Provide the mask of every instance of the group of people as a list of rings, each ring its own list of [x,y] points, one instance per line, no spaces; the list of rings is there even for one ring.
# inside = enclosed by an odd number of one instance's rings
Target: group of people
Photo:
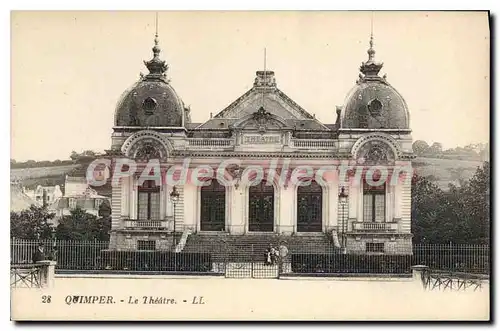
[[[286,246],[282,243],[281,245],[280,243],[279,249],[271,245],[273,244],[269,244],[269,246],[266,250],[265,255],[265,264],[268,265],[273,265],[277,264],[280,260],[280,258],[282,258],[286,256],[288,252],[288,250]]]

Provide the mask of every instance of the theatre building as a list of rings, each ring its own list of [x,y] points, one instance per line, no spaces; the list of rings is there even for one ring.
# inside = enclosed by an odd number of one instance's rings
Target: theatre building
[[[252,88],[213,116],[208,114],[205,123],[192,123],[190,112],[174,89],[167,72],[168,65],[160,57],[160,48],[156,37],[151,60],[144,62],[149,71],[122,94],[116,107],[111,147],[107,154],[111,159],[130,158],[137,163],[134,175],[121,178],[112,189],[112,228],[110,250],[189,250],[197,243],[223,238],[227,241],[256,242],[275,238],[337,248],[348,253],[391,253],[411,252],[411,185],[408,172],[396,175],[396,168],[410,169],[413,156],[408,106],[403,98],[380,72],[383,64],[376,62],[372,39],[368,51],[368,60],[360,65],[358,79],[341,106],[324,111],[331,114],[331,123],[322,123],[277,87],[279,76],[270,70],[257,71]],[[158,159],[164,179],[170,168],[187,164],[189,178],[196,167],[204,167],[197,176],[205,185],[200,185],[189,179],[184,182],[141,180],[141,174],[150,160]],[[368,172],[375,167],[388,170],[390,180],[379,186],[372,183],[384,176],[379,171],[368,181]],[[348,164],[355,167],[346,172],[344,181],[338,164]],[[217,180],[217,170],[223,162],[224,175]],[[309,176],[304,167],[311,168],[315,176]],[[349,83],[353,77],[339,78]]]

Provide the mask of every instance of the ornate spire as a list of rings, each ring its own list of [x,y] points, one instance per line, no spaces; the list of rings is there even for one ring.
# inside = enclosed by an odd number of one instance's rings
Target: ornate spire
[[[381,63],[375,62],[375,54],[376,52],[373,46],[374,46],[373,38],[373,34],[372,32],[370,39],[370,46],[368,50],[367,49],[368,57],[368,61],[362,63],[360,70],[365,76],[364,78],[366,79],[371,77],[372,78],[379,77],[378,74],[382,68],[383,67],[383,63]]]
[[[370,40],[369,44],[370,46],[367,51],[368,55],[368,61],[362,63],[360,70],[365,76],[361,79],[375,79],[379,78],[378,74],[382,67],[383,67],[383,63],[379,63],[375,62],[375,54],[373,32],[373,13],[372,11],[371,24],[371,29]]]
[[[166,73],[168,66],[165,61],[160,59],[159,55],[162,49],[159,47],[158,30],[158,13],[156,13],[156,29],[154,41],[154,45],[152,49],[153,53],[153,58],[148,61],[144,61],[145,66],[149,69],[149,74],[145,76],[145,79],[159,79],[166,80]]]
[[[375,51],[373,47],[373,33],[372,31],[370,38],[370,47],[367,51],[369,58],[368,62],[373,62],[375,55],[376,52]]]

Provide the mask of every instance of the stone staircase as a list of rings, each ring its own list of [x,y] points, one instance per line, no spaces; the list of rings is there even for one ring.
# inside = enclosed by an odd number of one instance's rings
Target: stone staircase
[[[204,252],[211,253],[213,262],[248,262],[263,261],[265,258],[265,253],[270,244],[277,248],[283,242],[288,249],[288,255],[285,260],[289,260],[290,254],[305,253],[316,254],[335,253],[337,250],[330,239],[326,235],[295,235],[287,236],[275,234],[260,234],[238,235],[232,235],[224,233],[220,234],[201,234],[197,233],[189,236],[182,252]]]

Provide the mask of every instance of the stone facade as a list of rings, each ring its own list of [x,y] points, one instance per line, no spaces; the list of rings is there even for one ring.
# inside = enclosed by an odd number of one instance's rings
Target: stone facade
[[[389,254],[411,252],[411,180],[412,141],[407,104],[397,91],[378,73],[382,65],[374,61],[374,51],[370,46],[369,61],[362,63],[360,79],[345,101],[345,106],[337,107],[337,118],[334,124],[323,124],[278,89],[275,73],[271,71],[258,71],[252,88],[226,108],[203,123],[191,123],[188,108],[183,109],[183,103],[166,78],[166,66],[155,66],[153,72],[141,78],[140,89],[127,90],[119,102],[109,155],[113,163],[118,158],[130,158],[137,164],[134,174],[117,182],[112,189],[112,228],[110,249],[127,250],[139,249],[139,241],[155,242],[154,249],[165,250],[172,246],[172,231],[214,234],[222,232],[237,235],[257,235],[262,232],[286,235],[316,236],[325,234],[346,247],[348,252],[377,254],[373,250]],[[141,175],[153,159],[157,160],[161,174],[156,174],[162,180],[153,187],[142,189]],[[383,191],[370,192],[367,183],[383,176],[389,175]],[[223,189],[214,186],[207,190],[192,180],[194,172],[198,182],[217,180],[224,183]],[[159,47],[156,41],[154,58],[149,63],[148,68],[158,61]],[[310,179],[318,185],[308,189],[300,184]],[[266,180],[267,188],[254,188],[261,177]],[[169,198],[174,186],[179,195],[175,203]],[[191,179],[183,182],[177,181],[183,175],[181,168]],[[339,201],[340,191],[348,195],[346,201]],[[143,87],[154,83],[155,89]]]

